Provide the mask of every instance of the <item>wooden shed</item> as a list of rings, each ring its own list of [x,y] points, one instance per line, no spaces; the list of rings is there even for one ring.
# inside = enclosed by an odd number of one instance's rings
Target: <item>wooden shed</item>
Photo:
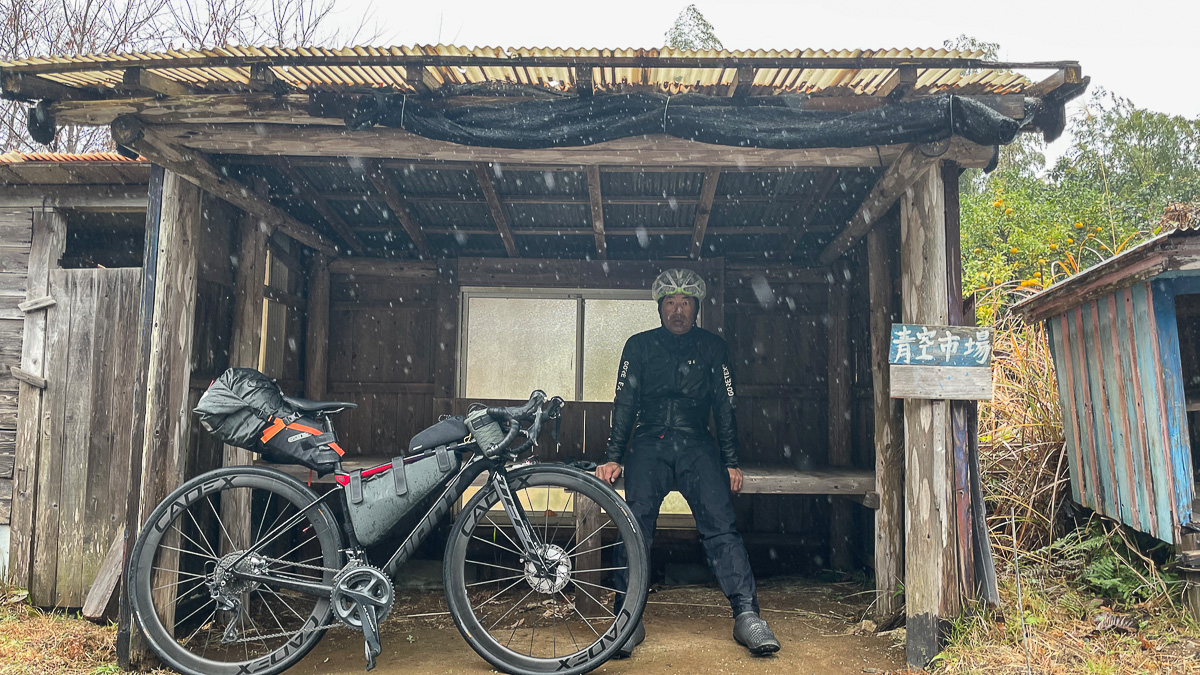
[[[1200,524],[1196,466],[1200,468],[1200,419],[1200,306],[1200,232],[1189,229],[1171,230],[1052,286],[1015,306],[1028,320],[1046,323],[1058,383],[1073,501],[1177,547],[1186,568],[1200,568]],[[1200,577],[1190,574],[1189,606],[1200,615]]]
[[[218,464],[253,461],[248,452],[214,445],[195,429],[189,411],[211,378],[230,365],[257,366],[308,398],[339,397],[361,404],[338,424],[349,464],[385,456],[440,415],[462,411],[471,400],[523,399],[534,385],[570,398],[560,447],[542,452],[542,460],[602,457],[617,351],[637,321],[655,321],[645,290],[660,269],[687,264],[705,276],[712,291],[700,313],[700,325],[727,338],[738,368],[740,433],[748,485],[737,509],[757,567],[773,564],[756,542],[799,549],[794,568],[874,569],[879,615],[899,609],[903,584],[910,662],[923,666],[937,654],[946,624],[985,584],[989,566],[969,403],[890,399],[887,360],[890,323],[961,324],[958,174],[994,165],[999,145],[1024,132],[1062,133],[1065,103],[1087,87],[1077,63],[989,64],[978,54],[943,50],[691,52],[667,50],[505,50],[434,46],[413,48],[291,49],[230,48],[207,51],[52,58],[0,64],[4,96],[37,102],[40,113],[30,132],[43,139],[61,124],[109,125],[121,149],[152,161],[141,264],[129,419],[114,423],[113,456],[128,462],[127,533],[181,480]],[[13,506],[25,528],[14,536],[12,576],[44,593],[55,592],[39,555],[39,472],[54,471],[57,454],[34,408],[21,417],[17,464],[31,468]],[[23,406],[71,380],[62,363],[35,358],[26,369],[47,387],[21,390]],[[494,376],[494,363],[518,362],[533,343],[545,362],[530,378]],[[1015,69],[1046,71],[1034,82]],[[51,353],[26,340],[26,354]]]

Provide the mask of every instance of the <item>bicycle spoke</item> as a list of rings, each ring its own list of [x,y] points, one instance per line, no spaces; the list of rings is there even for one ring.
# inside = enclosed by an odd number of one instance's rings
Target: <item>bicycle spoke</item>
[[[213,503],[212,503],[211,494],[206,496],[206,500],[214,514],[221,532],[223,533],[230,544],[230,550],[237,550],[237,542],[234,541],[227,531],[222,520]]]
[[[270,508],[270,503],[274,496],[274,493],[269,493],[267,501],[263,508],[263,514],[258,528],[253,538],[256,540],[260,537],[263,531],[262,528]]]
[[[598,572],[613,571],[626,570],[628,569],[627,565],[622,567],[599,568],[587,569],[580,569],[572,570],[573,574],[579,573],[592,572]]]
[[[565,553],[569,556],[575,551],[584,543],[589,540],[604,528],[603,524],[600,524],[593,532],[583,539],[578,541],[575,546]]]
[[[263,588],[265,588],[285,606],[290,611],[299,619],[303,622],[305,618],[295,611],[295,609],[289,604],[273,589],[269,586],[264,585]]]
[[[523,550],[521,546],[517,543],[510,537],[507,534],[502,528],[493,521],[490,515],[485,515],[486,519],[491,523],[493,527],[503,535],[513,546],[515,548],[518,550]]]
[[[519,551],[505,547],[494,542],[482,538],[472,534],[471,538],[482,542],[488,544],[497,548],[520,556],[523,554]]]
[[[570,622],[564,620],[564,624],[567,630],[576,651],[580,649],[578,641],[573,634],[570,626]],[[560,590],[558,592],[563,598],[568,606],[573,606],[574,602]]]
[[[524,571],[520,569],[508,567],[503,566],[479,561],[470,560],[466,560],[465,562],[504,570],[512,572],[520,572],[523,576]]]
[[[591,553],[621,545],[625,542],[619,540],[618,541],[593,549],[589,549],[585,551],[580,551],[572,554],[568,557],[574,558],[584,554]]]
[[[200,623],[194,631],[184,640],[179,643],[185,645],[190,642],[193,637],[208,624],[211,620],[215,618],[218,609],[215,606],[214,609],[206,619]],[[207,651],[207,642],[206,644],[205,651]],[[177,625],[183,622],[177,622],[176,625]],[[189,615],[189,618],[193,615]]]
[[[497,579],[493,579],[482,581],[465,584],[465,587],[470,587],[488,584],[499,583],[511,580],[524,578],[525,574],[517,574],[519,575],[510,576]]]
[[[187,622],[187,620],[208,606],[209,602],[212,602],[215,604],[215,602],[210,599],[208,603],[202,603],[199,607],[186,617],[182,620],[176,620],[174,623],[176,627]],[[217,610],[214,606],[213,614],[215,614]],[[203,626],[204,622],[200,625]]]
[[[478,606],[480,608],[490,603],[494,598],[498,597],[521,582],[519,580],[506,587],[502,590],[494,594]],[[477,608],[472,608],[473,611]]]
[[[572,583],[581,584],[591,587],[601,589],[612,592],[619,593],[616,589],[588,582],[583,581],[572,577]]]
[[[285,633],[287,632],[282,625],[278,617],[271,607],[267,598],[263,595],[261,591],[256,589],[255,591],[259,596],[262,601],[263,606],[265,606],[277,625],[280,633]]]
[[[219,557],[215,549],[211,544],[204,530],[199,524],[192,512],[190,506],[188,508],[184,509],[195,527],[198,534],[204,542],[204,548],[215,558]],[[180,527],[180,531],[182,534],[182,530]]]
[[[191,543],[199,549],[203,548],[200,544],[195,541],[185,533],[183,531],[179,526],[178,521],[174,521],[172,524],[181,537]],[[183,552],[189,553],[198,557],[205,557],[214,560],[218,558],[212,551],[208,551],[206,556],[204,552],[182,551],[182,549],[174,549]],[[164,545],[160,544],[160,547],[165,548],[167,547]]]
[[[294,547],[282,555],[278,556],[271,556],[279,559],[286,559],[286,557],[297,550],[303,546],[316,539],[316,534],[314,534],[304,541]]]
[[[615,614],[607,609],[606,606],[597,599],[594,596],[587,592],[587,590],[581,586],[577,586],[577,589],[582,592],[586,595],[598,606],[605,610],[611,618],[616,618]]]
[[[199,578],[204,579],[208,577],[206,575],[198,574],[171,569],[156,566],[151,568],[152,570],[192,578]]]
[[[489,633],[497,625],[522,603],[535,591],[531,588],[529,592],[519,600],[495,622],[487,629]]]
[[[569,492],[566,503],[562,512],[564,515],[569,512],[574,516],[574,512],[572,508],[572,501],[575,496],[576,492]],[[556,538],[562,523],[561,519],[556,523],[554,531],[547,543],[551,542]]]

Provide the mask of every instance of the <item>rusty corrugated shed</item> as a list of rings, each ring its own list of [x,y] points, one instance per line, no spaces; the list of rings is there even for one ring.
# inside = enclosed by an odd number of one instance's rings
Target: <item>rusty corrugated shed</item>
[[[917,79],[911,93],[918,96],[951,90],[964,94],[1019,94],[1032,83],[1023,76],[1006,68],[965,68],[967,60],[982,63],[983,53],[941,49],[815,50],[721,50],[542,48],[466,47],[447,45],[420,46],[323,48],[315,47],[289,48],[228,46],[216,49],[41,57],[0,63],[6,71],[30,73],[73,87],[112,89],[121,84],[124,68],[135,66],[151,69],[159,76],[194,87],[220,89],[250,82],[252,65],[265,62],[275,78],[300,90],[335,88],[387,88],[399,91],[417,91],[407,78],[405,64],[427,57],[432,77],[442,84],[504,83],[533,85],[567,92],[575,89],[577,72],[573,64],[624,59],[639,65],[591,68],[595,90],[652,89],[670,93],[718,93],[737,83],[737,64],[756,68],[750,94],[877,95],[896,84],[898,60],[916,66]],[[780,67],[784,62],[805,59],[805,67]],[[504,65],[504,60],[531,59],[533,64]],[[872,67],[872,61],[886,61],[884,65]],[[687,65],[690,60],[704,67]],[[944,63],[963,61],[951,67]]]

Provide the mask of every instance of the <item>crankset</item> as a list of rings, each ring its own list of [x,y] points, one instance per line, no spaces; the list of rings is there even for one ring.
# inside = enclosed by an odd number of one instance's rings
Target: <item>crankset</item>
[[[334,578],[331,602],[334,614],[343,624],[362,631],[364,636],[364,650],[367,663],[366,670],[372,670],[376,664],[376,658],[381,652],[379,625],[390,614],[394,601],[394,589],[391,581],[381,569],[368,565],[351,563]]]

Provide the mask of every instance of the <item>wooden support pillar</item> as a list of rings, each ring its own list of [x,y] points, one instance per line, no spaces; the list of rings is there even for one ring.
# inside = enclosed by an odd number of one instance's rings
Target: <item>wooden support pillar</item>
[[[197,289],[197,251],[201,217],[201,190],[178,175],[155,167],[150,182],[138,341],[139,366],[135,390],[129,495],[127,501],[125,564],[126,568],[134,539],[148,515],[167,494],[186,479],[187,451],[192,419],[188,407]],[[143,638],[135,630],[124,592],[117,638],[118,663],[125,669],[145,664],[150,657]],[[156,577],[154,585],[169,594],[173,588],[168,577]],[[165,559],[158,564],[169,570],[173,567],[173,560]]]
[[[905,591],[907,622],[907,656],[909,667],[924,668],[939,652],[947,622],[957,614],[960,604],[957,557],[952,440],[948,401],[909,399],[904,404],[906,483]],[[903,319],[905,323],[945,325],[950,321],[946,279],[948,274],[944,198],[941,172],[935,168],[920,175],[905,192],[901,200],[901,255],[903,298]]]
[[[578,547],[578,554],[575,559],[576,569],[592,570],[601,568],[601,534],[592,535],[601,525],[600,509],[594,501],[576,494],[574,511],[576,538],[572,545]],[[586,618],[608,616],[611,610],[599,604],[600,596],[601,572],[584,572],[576,575],[583,583],[577,586],[574,600],[576,607]]]
[[[307,324],[306,347],[305,396],[313,400],[322,400],[327,393],[330,296],[330,277],[328,257],[320,253],[315,253],[310,264],[307,298]]]
[[[848,467],[851,463],[851,387],[849,379],[849,312],[848,273],[844,264],[834,267],[833,281],[829,286],[829,338],[827,379],[828,391],[828,433],[829,437],[828,464],[832,467]],[[853,504],[846,499],[832,497],[830,529],[830,565],[834,570],[850,570],[853,564],[854,531]]]
[[[1187,611],[1194,620],[1200,621],[1200,572],[1187,571],[1182,576],[1186,584],[1183,594],[1183,602]],[[1196,556],[1195,552],[1200,552],[1200,534],[1186,533],[1181,536],[1180,544],[1176,548],[1181,555],[1191,553],[1193,561]]]
[[[30,588],[33,568],[33,540],[36,514],[37,480],[42,449],[47,441],[44,437],[42,423],[44,390],[26,381],[19,381],[17,445],[14,468],[14,491],[12,500],[9,580],[17,586]],[[36,210],[31,214],[32,241],[27,272],[27,298],[31,301],[48,296],[50,271],[59,267],[59,261],[65,248],[66,224],[61,212],[51,210]],[[25,313],[20,370],[42,379],[46,377],[46,344],[49,310]]]
[[[890,253],[893,248],[893,221],[871,230],[867,236],[868,254],[873,396],[876,491],[880,499],[880,506],[875,512],[875,574],[876,596],[874,608],[877,617],[889,617],[900,607],[901,599],[896,596],[904,577],[904,552],[903,543],[904,521],[904,462],[902,402],[890,398],[890,327],[896,318],[893,279]]]
[[[435,329],[434,380],[434,417],[452,414],[454,398],[456,394],[456,371],[459,329],[460,307],[460,289],[458,277],[458,264],[456,260],[444,259],[438,261],[436,325]]]

